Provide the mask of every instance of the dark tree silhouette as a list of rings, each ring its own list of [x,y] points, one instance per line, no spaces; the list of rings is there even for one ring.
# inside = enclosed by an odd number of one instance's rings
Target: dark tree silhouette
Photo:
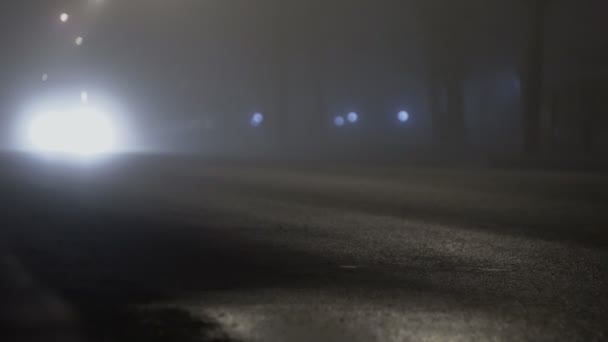
[[[527,0],[530,5],[530,29],[529,44],[524,69],[522,75],[522,91],[524,108],[523,113],[524,156],[531,158],[538,156],[541,151],[541,105],[543,69],[542,68],[543,63],[544,29],[543,31],[546,4],[547,0]]]
[[[436,145],[442,150],[452,153],[462,151],[466,144],[466,130],[464,104],[464,84],[466,52],[465,42],[466,26],[462,25],[468,14],[467,9],[452,1],[434,1],[432,2],[418,2],[418,8],[426,38],[426,51],[431,91],[431,101],[434,137]]]

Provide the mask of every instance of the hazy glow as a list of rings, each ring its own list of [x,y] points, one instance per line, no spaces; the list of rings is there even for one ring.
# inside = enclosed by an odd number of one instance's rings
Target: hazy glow
[[[57,153],[81,156],[89,156],[111,152],[114,147],[115,141],[114,130],[107,117],[95,109],[88,107],[83,107],[73,111],[41,113],[29,123],[28,137],[31,148],[37,151],[49,153]]]
[[[251,119],[251,125],[255,127],[256,127],[260,126],[263,122],[264,121],[264,117],[263,114],[259,113],[254,113]]]
[[[84,40],[84,38],[80,36],[75,39],[75,43],[77,46],[81,46],[83,44]]]
[[[359,117],[357,113],[356,112],[352,112],[347,115],[347,120],[351,123],[356,123],[358,121]]]
[[[86,103],[87,105],[89,101],[88,92],[86,91],[82,91],[81,94],[81,100],[82,104],[86,105]]]
[[[60,18],[61,22],[66,23],[69,19],[69,15],[66,13],[62,13],[60,16]]]
[[[340,127],[344,125],[345,124],[345,120],[344,117],[340,116],[336,116],[334,119],[334,122],[335,126]]]
[[[42,80],[44,82],[46,82],[49,78],[49,77],[47,73],[45,73],[44,75],[43,73]]]
[[[405,122],[409,121],[410,116],[408,112],[406,111],[400,111],[398,114],[398,120],[402,122]]]

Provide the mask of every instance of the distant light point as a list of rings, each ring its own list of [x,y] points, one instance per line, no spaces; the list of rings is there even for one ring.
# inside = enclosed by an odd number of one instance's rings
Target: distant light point
[[[64,23],[66,23],[69,19],[70,15],[66,13],[62,13],[60,16],[60,21]]]
[[[403,123],[409,121],[410,116],[408,112],[406,111],[400,111],[398,114],[398,120]]]
[[[77,46],[81,46],[84,42],[84,38],[81,36],[80,36],[75,39],[75,43]]]
[[[257,112],[255,113],[254,113],[251,119],[251,122],[250,122],[253,127],[258,127],[263,123],[264,119],[264,117],[262,113]]]
[[[81,94],[81,100],[82,104],[87,105],[89,103],[89,99],[88,92],[86,91],[82,91]]]
[[[50,76],[46,73],[45,72],[42,76],[42,81],[44,82],[48,81],[49,77]]]
[[[338,127],[340,127],[344,126],[345,122],[345,121],[344,117],[340,116],[336,116],[334,119],[334,125]]]
[[[352,112],[347,115],[347,119],[350,123],[354,123],[358,122],[359,118],[359,116],[356,112]]]

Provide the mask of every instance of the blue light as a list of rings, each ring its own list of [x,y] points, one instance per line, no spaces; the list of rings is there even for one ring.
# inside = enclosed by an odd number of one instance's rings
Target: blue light
[[[340,127],[344,126],[345,122],[345,121],[344,117],[340,116],[337,116],[334,118],[334,122],[335,126]]]
[[[400,111],[398,114],[398,120],[403,123],[409,121],[410,116],[408,112],[406,111]]]
[[[258,127],[263,123],[264,119],[264,118],[263,114],[259,113],[255,112],[257,113],[254,113],[251,119],[250,124],[254,127]]]
[[[356,112],[352,112],[347,115],[347,120],[351,123],[356,123],[359,119],[359,117],[357,113]]]

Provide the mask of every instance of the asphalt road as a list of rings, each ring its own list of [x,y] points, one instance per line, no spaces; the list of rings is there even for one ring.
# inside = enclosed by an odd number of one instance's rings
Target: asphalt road
[[[515,341],[596,341],[607,339],[608,303],[608,177],[600,174],[417,168],[392,165],[363,166],[354,164],[224,163],[177,157],[128,157],[91,163],[70,164],[57,160],[37,160],[5,156],[0,163],[0,194],[2,222],[0,247],[1,316],[8,340],[33,341],[54,339],[65,341],[143,340],[152,341]]]

